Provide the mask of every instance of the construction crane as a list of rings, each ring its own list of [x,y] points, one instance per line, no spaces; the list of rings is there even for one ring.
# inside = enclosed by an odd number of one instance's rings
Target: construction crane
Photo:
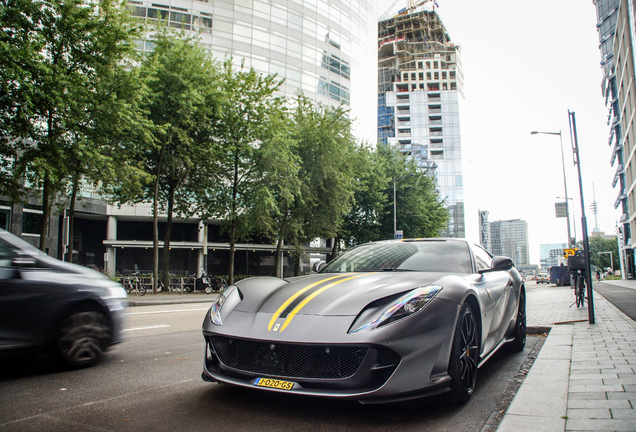
[[[434,6],[438,6],[436,0],[420,0],[418,1],[408,0],[408,5],[405,10],[407,14],[412,12],[419,7],[429,2],[433,2]],[[379,22],[383,20],[387,17],[389,13],[396,5],[400,0],[395,0],[394,2],[385,12],[379,19]]]

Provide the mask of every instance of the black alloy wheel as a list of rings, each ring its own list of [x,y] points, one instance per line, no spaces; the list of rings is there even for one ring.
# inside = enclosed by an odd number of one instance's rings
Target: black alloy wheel
[[[461,309],[458,324],[456,328],[449,364],[449,374],[451,378],[450,392],[446,394],[446,398],[449,402],[456,403],[466,402],[474,391],[478,369],[480,345],[479,334],[475,317],[471,307],[468,303],[464,303]]]
[[[526,340],[526,334],[527,330],[526,321],[526,301],[525,292],[522,287],[519,298],[519,304],[517,318],[513,335],[514,338],[510,345],[513,351],[519,352],[523,350],[525,346]]]
[[[108,348],[111,338],[111,329],[109,320],[104,314],[95,310],[84,309],[76,311],[64,320],[60,329],[57,344],[57,350],[60,357],[65,365],[75,368],[81,368],[90,366],[100,359],[104,351]]]

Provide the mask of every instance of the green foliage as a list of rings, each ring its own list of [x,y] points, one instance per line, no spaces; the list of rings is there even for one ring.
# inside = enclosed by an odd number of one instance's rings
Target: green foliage
[[[93,125],[97,121],[94,108],[108,92],[105,82],[109,74],[134,52],[132,41],[140,32],[138,24],[130,20],[126,10],[115,1],[61,0],[44,1],[2,0],[0,4],[0,21],[3,25],[0,37],[0,139],[2,143],[0,159],[13,158],[12,164],[2,166],[11,173],[2,179],[0,193],[9,194],[16,202],[24,198],[24,190],[20,187],[24,178],[29,186],[40,189],[44,212],[41,233],[41,248],[45,247],[51,196],[58,192],[64,192],[76,169],[96,153],[89,138]]]
[[[229,281],[233,282],[234,245],[237,240],[248,238],[254,231],[267,232],[272,230],[271,215],[278,213],[274,190],[279,180],[283,180],[294,174],[295,158],[291,150],[293,143],[287,132],[288,122],[284,105],[285,99],[274,95],[282,83],[273,75],[263,76],[252,68],[248,70],[242,66],[235,71],[231,60],[227,60],[223,67],[221,88],[227,96],[218,117],[209,122],[212,139],[209,156],[201,170],[201,188],[195,205],[202,218],[221,218],[230,239],[230,252]]]
[[[395,188],[397,219],[397,229],[404,230],[404,238],[438,237],[440,232],[448,223],[448,212],[431,177],[417,169],[414,163],[410,162],[399,151],[380,144],[374,151],[362,148],[358,152],[359,157],[356,167],[357,186],[355,196],[355,204],[352,209],[345,217],[345,223],[341,232],[342,237],[349,246],[371,241],[392,239],[394,224],[393,188],[395,179]]]
[[[293,117],[295,128],[293,136],[298,143],[297,154],[301,163],[299,178],[301,185],[301,197],[295,200],[291,216],[295,223],[295,230],[288,235],[292,243],[305,243],[317,237],[326,238],[335,237],[343,223],[344,217],[350,210],[356,185],[355,180],[354,166],[356,159],[356,148],[354,139],[351,133],[351,122],[346,111],[341,107],[336,108],[328,106],[320,105],[300,94],[296,101],[296,106]]]
[[[603,268],[612,267],[610,263],[610,254],[599,254],[599,252],[612,252],[613,266],[615,270],[620,270],[620,259],[618,249],[618,242],[616,238],[605,238],[598,236],[589,236],[590,254],[590,263],[594,266]]]

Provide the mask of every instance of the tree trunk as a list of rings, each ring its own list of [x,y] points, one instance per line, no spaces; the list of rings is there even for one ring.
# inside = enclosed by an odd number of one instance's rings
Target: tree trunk
[[[231,222],[230,235],[230,251],[228,273],[228,285],[232,285],[234,281],[234,268],[235,246],[235,241],[236,221],[234,218]]]
[[[73,262],[74,234],[74,209],[78,190],[79,186],[79,176],[80,178],[79,167],[80,163],[78,162],[76,169],[77,169],[74,177],[71,198],[69,205],[68,214],[69,221],[68,226],[68,237],[69,239],[67,247],[68,248],[65,259],[68,262]]]
[[[164,152],[164,147],[162,147],[158,162],[154,187],[153,204],[153,294],[157,294],[157,287],[159,274],[158,269],[159,254],[158,223],[158,210],[159,188],[159,183],[161,168]],[[168,281],[164,281],[164,286],[168,287]]]
[[[284,215],[280,230],[278,235],[276,252],[275,259],[275,274],[277,278],[284,278],[284,270],[281,271],[280,267],[282,256],[281,257],[284,234],[288,218],[289,213],[288,209]]]
[[[164,235],[163,256],[162,267],[162,279],[164,282],[164,286],[166,286],[165,281],[169,281],[169,264],[170,242],[172,219],[172,215],[174,203],[174,189],[171,185],[169,192],[168,201],[167,216],[167,220],[166,227]]]
[[[295,255],[294,258],[295,262],[294,269],[294,275],[296,276],[300,276],[300,269],[301,259],[301,255]]]
[[[46,247],[48,236],[48,231],[50,215],[50,196],[51,182],[49,173],[48,172],[45,174],[42,193],[43,212],[42,217],[42,221],[40,229],[40,242],[39,247],[41,251],[46,252]]]
[[[335,259],[338,249],[339,241],[340,243],[340,238],[337,236],[333,238],[333,245],[331,254],[329,258],[328,262],[334,259]]]
[[[236,215],[238,188],[238,171],[239,159],[238,155],[235,155],[234,168],[234,172],[231,207],[230,218],[231,216],[230,240],[230,252],[228,274],[228,281],[229,285],[232,285],[234,281],[234,267],[235,249],[236,223]]]

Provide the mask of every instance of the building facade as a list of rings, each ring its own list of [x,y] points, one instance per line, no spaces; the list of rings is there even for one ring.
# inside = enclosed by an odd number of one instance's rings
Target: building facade
[[[427,10],[426,5],[416,9],[407,9],[394,17],[378,22],[378,144],[383,143],[396,148],[416,162],[420,169],[434,177],[441,197],[445,199],[450,213],[449,225],[440,235],[447,237],[465,237],[464,197],[460,125],[460,104],[464,98],[460,47],[452,42],[436,10]]]
[[[545,270],[549,270],[553,266],[557,266],[562,264],[567,266],[567,261],[564,257],[564,250],[569,246],[564,243],[557,243],[555,244],[540,244],[540,267]]]
[[[377,76],[369,72],[377,66],[375,46],[377,16],[375,0],[152,0],[129,0],[134,17],[152,22],[163,20],[173,27],[198,36],[201,44],[220,60],[230,56],[238,67],[241,63],[264,74],[275,74],[286,80],[280,91],[292,99],[300,90],[307,96],[323,104],[350,108],[354,134],[359,139],[374,139],[376,130],[375,95],[367,89],[376,87]],[[95,191],[85,190],[76,210],[74,237],[74,260],[81,264],[95,266],[114,274],[135,269],[147,270],[152,268],[152,213],[150,204],[118,207],[107,205]],[[171,271],[192,274],[205,266],[211,274],[226,274],[229,251],[228,239],[220,228],[220,221],[177,220],[173,222],[171,240]],[[235,271],[237,275],[274,275],[274,246],[265,239],[256,237],[248,243],[237,245]],[[6,227],[35,245],[39,244],[39,235],[33,227],[43,212],[36,206],[14,206],[0,197],[0,227]],[[51,222],[50,255],[63,257],[64,203],[59,203]],[[139,51],[152,51],[154,44],[150,34],[146,40],[137,42]],[[326,243],[309,249],[313,252],[324,253],[330,251],[331,244]],[[166,216],[161,214],[159,235],[162,239]],[[293,273],[293,265],[286,259],[285,274]]]
[[[510,257],[516,265],[529,265],[529,253],[528,226],[526,221],[518,219],[513,220],[495,221],[490,223],[491,243],[491,249],[488,251],[493,255],[498,255]]]
[[[478,210],[479,232],[479,241],[481,246],[488,251],[492,250],[491,249],[491,242],[490,223],[488,219],[490,213],[487,211]]]
[[[631,234],[636,227],[636,198],[634,194],[636,167],[633,156],[634,152],[634,131],[633,127],[634,105],[634,68],[633,47],[634,35],[633,0],[593,0],[597,14],[597,26],[603,74],[601,87],[609,113],[608,117],[609,129],[608,145],[611,149],[611,166],[616,167],[616,172],[611,184],[617,189],[617,196],[614,207],[622,212],[618,223],[622,238],[621,249],[622,260],[628,274],[634,274],[634,249],[636,241]]]

